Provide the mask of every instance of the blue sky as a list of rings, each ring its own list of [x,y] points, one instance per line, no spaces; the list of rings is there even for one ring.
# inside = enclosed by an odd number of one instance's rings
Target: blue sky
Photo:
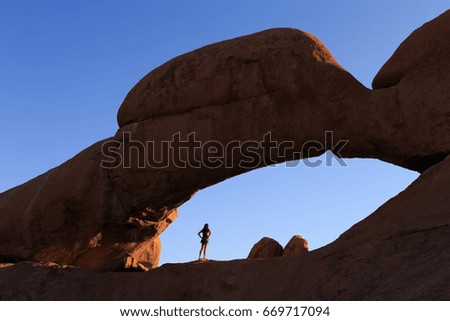
[[[450,8],[450,1],[419,0],[415,1],[310,1],[288,0],[262,1],[40,1],[1,0],[0,5],[0,153],[0,192],[20,184],[61,163],[96,141],[113,135],[117,129],[116,113],[123,99],[132,86],[149,71],[173,57],[210,43],[274,27],[293,27],[310,32],[323,41],[341,65],[368,87],[377,71],[406,37],[416,28]],[[199,242],[196,233],[206,221],[213,231],[209,252],[210,259],[228,259],[245,257],[254,243],[264,236],[273,237],[284,245],[293,234],[301,234],[309,240],[311,248],[323,246],[403,189],[417,177],[416,173],[374,160],[348,160],[349,167],[289,168],[279,167],[262,169],[229,180],[199,192],[193,199],[180,208],[180,217],[163,235],[162,263],[189,261],[197,257]]]

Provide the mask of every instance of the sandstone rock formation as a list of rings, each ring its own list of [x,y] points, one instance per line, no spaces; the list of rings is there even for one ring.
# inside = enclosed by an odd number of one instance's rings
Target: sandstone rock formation
[[[0,194],[0,211],[2,219],[0,223],[0,257],[6,257],[15,260],[26,259],[39,262],[55,262],[61,264],[69,264],[96,269],[121,269],[128,257],[149,267],[157,267],[161,247],[158,235],[177,217],[177,209],[155,213],[156,218],[148,214],[140,221],[125,212],[117,197],[109,172],[100,166],[103,156],[100,150],[103,141],[92,146],[60,166],[16,188]]]
[[[0,300],[228,300],[450,300],[450,248],[448,238],[450,233],[450,157],[427,170],[403,192],[389,201],[360,223],[355,225],[334,242],[320,249],[312,251],[307,255],[255,260],[238,260],[222,262],[211,261],[204,263],[167,264],[146,273],[97,273],[78,268],[51,266],[26,263],[10,264],[0,267]]]
[[[294,235],[286,245],[283,250],[283,256],[290,256],[303,255],[307,253],[308,253],[308,241],[299,235]]]
[[[450,153],[449,145],[450,111],[450,58],[450,10],[415,31],[401,44],[394,54],[380,70],[373,81],[373,107],[377,108],[376,112],[382,117],[390,118],[390,121],[384,122],[383,127],[397,128],[394,139],[402,146],[399,152],[401,156],[408,160],[410,166],[405,166],[421,172],[425,169],[443,159]],[[432,137],[436,140],[433,144],[427,139]],[[383,103],[389,105],[387,109],[381,108]],[[411,146],[410,141],[415,141]]]
[[[282,256],[283,252],[283,247],[275,240],[271,238],[265,237],[264,237],[256,243],[252,248],[248,256],[249,259],[262,258],[270,258]]]
[[[107,140],[95,144],[60,166],[22,185],[0,194],[0,256],[8,259],[52,262],[96,269],[111,269],[124,267],[127,259],[150,267],[157,266],[160,246],[158,236],[177,217],[177,207],[188,199],[198,190],[252,169],[301,157],[317,156],[327,149],[310,149],[306,155],[305,142],[323,141],[325,131],[334,131],[334,141],[350,140],[340,152],[341,157],[365,157],[376,158],[422,172],[438,168],[450,150],[450,93],[449,84],[450,10],[412,34],[400,47],[375,78],[373,91],[364,87],[340,66],[320,41],[312,35],[293,29],[273,29],[211,45],[173,59],[145,76],[128,94],[118,113],[119,129],[112,144]],[[190,146],[165,168],[150,166],[142,153],[128,160],[131,146],[134,154],[148,140],[155,145],[153,159],[164,160],[173,157],[157,147],[165,141],[173,141],[176,134],[184,141],[193,132],[198,142],[215,141],[223,147],[234,141],[261,141],[269,131],[273,140],[294,142],[294,148],[284,154],[270,155],[261,147],[256,149],[257,158],[250,160],[240,153],[225,153],[222,163],[211,163],[204,154]],[[435,218],[424,207],[415,219],[409,219],[409,213],[390,214],[399,221],[385,219],[377,221],[381,214],[363,222],[378,222],[383,228],[352,229],[329,249],[344,251],[358,239],[365,245],[379,247],[369,242],[380,237],[398,237],[403,233],[418,231],[411,242],[418,241],[424,232],[423,226],[440,229],[432,233],[433,242],[437,242],[448,221],[448,213],[440,211]],[[101,147],[107,142],[107,147],[121,157],[122,164],[106,163]],[[428,206],[435,196],[422,191],[425,195],[419,197],[409,194],[412,199],[422,199]],[[192,156],[201,161],[199,166],[192,166]],[[439,245],[429,253],[436,255],[438,250],[444,251]],[[406,240],[403,246],[412,252]],[[386,254],[394,255],[385,247]],[[191,163],[184,168],[184,161]],[[384,245],[392,244],[386,239]]]

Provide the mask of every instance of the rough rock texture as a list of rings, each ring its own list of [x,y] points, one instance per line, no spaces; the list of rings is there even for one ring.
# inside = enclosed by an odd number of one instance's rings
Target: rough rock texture
[[[430,84],[434,82],[438,84],[445,81],[448,71],[450,67],[450,61],[448,58],[450,54],[450,46],[449,44],[450,32],[449,22],[450,18],[450,11],[447,11],[438,17],[427,23],[415,31],[401,44],[392,57],[388,60],[375,77],[373,81],[373,89],[380,89],[392,87],[404,82],[411,84],[414,78],[417,82],[420,76],[427,78],[421,80],[426,84]],[[441,92],[440,95],[435,95],[435,99],[444,99],[446,92]]]
[[[145,273],[90,272],[79,268],[62,267],[20,263],[0,268],[0,300],[21,300],[25,299],[44,300],[242,300],[450,300],[450,248],[449,244],[450,226],[450,156],[444,161],[429,169],[405,190],[326,247],[312,251],[308,255],[249,260],[195,262],[182,264],[168,264]]]
[[[0,194],[0,211],[1,215],[0,228],[0,256],[16,260],[25,259],[40,262],[54,262],[81,266],[94,269],[119,269],[123,267],[127,256],[149,267],[157,267],[161,247],[158,235],[177,217],[177,209],[158,212],[158,222],[148,216],[138,220],[125,211],[119,201],[108,170],[100,167],[102,156],[100,149],[103,141],[90,147],[62,165],[22,185]]]
[[[308,241],[299,235],[294,235],[286,245],[283,250],[283,256],[290,256],[303,255],[307,253],[308,253]]]
[[[133,88],[125,99],[118,113],[119,130],[114,138],[120,142],[128,132],[133,142],[155,142],[155,160],[161,160],[161,142],[173,141],[173,136],[179,133],[184,141],[190,133],[195,133],[196,140],[200,142],[216,141],[223,147],[234,141],[261,141],[266,133],[271,132],[273,141],[295,141],[295,152],[301,152],[303,143],[312,140],[323,142],[326,130],[334,130],[335,138],[359,139],[367,124],[358,129],[353,117],[359,117],[360,111],[350,117],[354,111],[365,105],[358,102],[367,100],[370,92],[338,65],[331,54],[316,37],[295,29],[273,29],[204,47],[176,58],[149,73]],[[295,158],[292,150],[283,155],[265,155],[262,148],[257,149],[258,160],[239,163],[247,159],[238,153],[226,153],[223,164],[206,162],[206,154],[189,148],[189,152],[181,153],[179,163],[156,169],[149,166],[138,166],[141,159],[133,157],[130,168],[119,167],[112,170],[116,190],[122,204],[127,204],[127,211],[149,207],[156,209],[177,206],[187,200],[198,190],[258,167]],[[355,148],[348,146],[347,152],[352,156],[373,157],[377,154],[372,146],[355,142]],[[125,159],[128,143],[123,143],[120,151]],[[198,167],[188,155],[194,156],[203,161]],[[321,154],[325,151],[310,150],[310,156]],[[184,169],[182,161],[191,161]]]
[[[399,47],[394,54],[381,69],[373,81],[373,88],[378,90],[373,92],[372,103],[381,117],[389,117],[391,121],[384,122],[381,126],[396,128],[395,139],[399,144],[403,143],[399,153],[405,158],[409,158],[410,168],[422,171],[443,158],[450,153],[450,102],[450,33],[450,10],[413,32]],[[389,105],[387,109],[380,108],[383,103]],[[428,139],[432,137],[436,140],[433,144]]]
[[[109,159],[100,153],[104,142],[95,144],[60,166],[20,186],[0,194],[0,257],[16,260],[22,259],[75,265],[95,269],[111,269],[124,267],[128,259],[151,268],[157,264],[160,245],[158,236],[177,216],[177,207],[188,199],[198,190],[252,169],[301,157],[317,156],[326,150],[314,148],[301,155],[294,152],[306,152],[305,143],[313,140],[323,142],[325,131],[334,131],[334,143],[344,138],[350,142],[339,152],[342,157],[365,157],[376,158],[422,172],[436,164],[430,171],[436,170],[450,150],[450,96],[448,55],[450,46],[450,10],[412,34],[382,69],[374,81],[374,91],[364,87],[340,66],[320,41],[312,35],[293,29],[274,29],[208,46],[176,58],[151,72],[132,89],[119,110],[118,119],[120,128],[114,138],[117,142],[107,146],[124,161],[120,166],[101,167],[102,160]],[[369,224],[359,230],[352,229],[333,245],[315,255],[329,251],[327,262],[340,253],[351,253],[346,258],[349,264],[355,260],[380,260],[379,253],[387,255],[381,263],[380,271],[387,267],[400,269],[404,275],[427,272],[428,262],[441,263],[448,250],[442,247],[442,231],[447,231],[448,212],[437,206],[438,213],[430,212],[434,201],[447,202],[444,195],[423,190],[418,194],[409,194],[410,200],[401,199],[403,206],[417,214],[383,211],[357,225]],[[145,153],[132,157],[145,141],[152,141],[155,145],[155,160],[163,160],[175,155],[163,156],[158,144],[172,140],[177,132],[184,140],[191,132],[199,142],[216,141],[223,146],[235,141],[260,141],[270,131],[274,141],[294,141],[294,149],[284,154],[273,155],[258,147],[255,153],[259,158],[250,161],[240,153],[227,153],[222,164],[207,162],[205,153],[182,152],[178,161],[160,169],[141,163]],[[312,263],[314,271],[341,272],[328,270],[325,262],[321,268]],[[403,257],[405,266],[396,266],[395,253]],[[428,207],[409,208],[419,198]],[[329,267],[341,267],[351,275],[357,272],[335,263]],[[390,277],[373,269],[373,278]],[[292,258],[285,258],[268,265],[272,267]],[[203,161],[201,166],[191,166],[197,158]],[[128,166],[128,148],[134,147]],[[14,266],[5,268],[11,274],[18,269]],[[427,285],[430,280],[421,279],[421,285]],[[243,269],[249,266],[255,263],[242,263]],[[183,169],[183,161],[191,162]],[[440,271],[441,280],[447,271]],[[367,275],[360,282],[369,282]],[[154,273],[164,273],[171,267]],[[436,285],[441,294],[446,292]],[[371,248],[361,248],[363,243]]]
[[[265,237],[264,237],[256,243],[252,248],[248,256],[249,259],[262,258],[270,258],[282,256],[283,252],[283,247],[275,240],[271,238]]]

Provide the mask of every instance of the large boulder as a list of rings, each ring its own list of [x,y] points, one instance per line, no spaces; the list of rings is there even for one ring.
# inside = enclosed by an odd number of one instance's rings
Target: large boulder
[[[127,95],[118,112],[118,122],[120,127],[147,120],[193,113],[199,109],[211,109],[218,113],[226,113],[234,121],[256,109],[260,113],[272,111],[271,118],[275,115],[282,117],[283,112],[288,112],[295,107],[306,110],[307,106],[318,111],[331,106],[318,103],[327,102],[333,98],[352,100],[356,97],[344,97],[349,92],[356,94],[364,88],[336,62],[329,50],[313,35],[296,29],[286,28],[275,28],[209,45],[177,57],[160,66],[141,79]],[[252,114],[253,117],[260,117],[264,115]],[[193,128],[199,126],[192,123]],[[274,122],[274,127],[280,127]]]
[[[271,238],[267,237],[264,237],[256,243],[252,248],[248,256],[248,259],[263,258],[269,258],[282,256],[283,252],[283,247],[275,240]]]
[[[299,235],[294,235],[286,245],[283,250],[283,256],[290,256],[303,255],[307,253],[308,253],[308,241]]]

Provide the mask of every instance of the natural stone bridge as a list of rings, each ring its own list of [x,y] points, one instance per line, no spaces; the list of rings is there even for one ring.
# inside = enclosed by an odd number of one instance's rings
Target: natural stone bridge
[[[127,257],[151,268],[158,264],[160,248],[159,234],[177,217],[177,208],[197,191],[254,168],[298,158],[304,144],[311,141],[323,141],[325,132],[332,131],[334,141],[349,140],[339,153],[343,157],[375,158],[421,172],[443,160],[450,151],[450,11],[441,16],[417,30],[403,43],[375,77],[372,90],[366,88],[340,66],[321,42],[312,35],[295,29],[273,29],[207,46],[173,59],[149,73],[128,94],[118,112],[119,128],[115,137],[96,143],[63,164],[22,185],[0,194],[0,256],[5,259],[53,262],[97,269],[120,269]],[[239,162],[248,159],[240,153],[228,153],[223,157],[234,166],[205,166],[206,159],[199,155],[203,166],[181,168],[172,162],[165,169],[139,165],[139,157],[132,157],[129,168],[99,166],[106,159],[101,150],[104,143],[113,140],[118,143],[111,145],[122,160],[127,157],[127,143],[122,141],[125,133],[133,140],[143,142],[152,141],[156,147],[179,133],[184,140],[191,132],[199,142],[215,141],[224,146],[233,141],[260,141],[268,132],[278,142],[293,141],[295,148],[269,159],[261,147],[253,150],[260,160],[243,169]],[[377,233],[368,229],[354,237],[365,239],[378,237]],[[325,150],[311,149],[307,156],[317,156]],[[448,211],[437,219],[442,226],[448,218]],[[179,155],[186,162],[190,157],[188,151]],[[434,222],[425,212],[423,221]],[[395,224],[387,228],[396,231]]]

